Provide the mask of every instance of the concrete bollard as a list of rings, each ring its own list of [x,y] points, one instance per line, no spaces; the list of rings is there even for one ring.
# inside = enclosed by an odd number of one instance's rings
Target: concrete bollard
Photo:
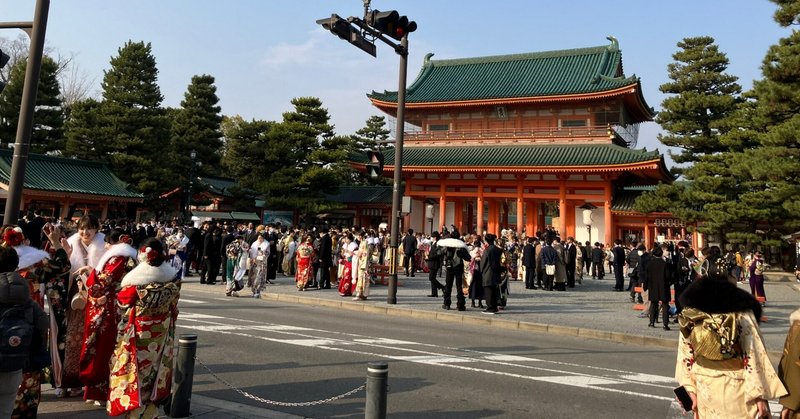
[[[368,363],[367,375],[366,394],[366,402],[365,419],[385,419],[387,414],[388,371],[388,363],[381,361],[377,362]]]
[[[191,334],[180,335],[175,370],[173,374],[174,380],[171,397],[171,405],[168,413],[170,417],[177,418],[188,417],[190,414],[190,405],[192,390],[195,359],[197,344],[197,335]]]

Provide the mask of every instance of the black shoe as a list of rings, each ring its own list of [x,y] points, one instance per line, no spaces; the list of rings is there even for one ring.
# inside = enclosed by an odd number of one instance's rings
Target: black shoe
[[[481,303],[479,303],[478,308],[484,308],[483,304]]]
[[[458,306],[457,309],[457,311],[466,311],[466,307],[462,306]]]
[[[442,307],[442,309],[446,310],[450,310],[451,309],[449,305],[443,304]]]
[[[212,282],[208,282],[205,284],[212,285],[216,285],[216,281]]]
[[[427,297],[431,297],[436,298],[438,297],[438,294],[430,294],[428,295],[427,296]]]
[[[207,283],[205,281],[201,281],[200,284],[204,284],[203,285]]]
[[[667,325],[665,324],[663,327],[664,330],[667,331],[671,330],[671,328]]]
[[[656,328],[655,327],[654,323],[649,323],[648,326],[652,328]]]

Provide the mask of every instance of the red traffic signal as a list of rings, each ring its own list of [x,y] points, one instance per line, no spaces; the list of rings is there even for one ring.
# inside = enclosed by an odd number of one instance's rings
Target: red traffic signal
[[[413,32],[417,29],[417,25],[414,21],[410,21],[406,16],[400,16],[398,12],[394,10],[386,12],[382,12],[378,10],[373,10],[366,16],[366,23],[383,34],[387,35],[396,40],[400,40],[409,33]]]

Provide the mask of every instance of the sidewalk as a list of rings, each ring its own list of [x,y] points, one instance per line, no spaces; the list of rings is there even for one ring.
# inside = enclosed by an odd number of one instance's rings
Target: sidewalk
[[[302,418],[297,416],[219,399],[193,394],[191,400],[191,418],[224,418],[228,419],[249,418],[294,419]],[[81,397],[56,399],[54,391],[45,383],[42,387],[42,397],[38,413],[38,418],[69,419],[83,419],[108,418],[105,408],[85,404]]]
[[[466,312],[455,311],[455,296],[453,296],[452,310],[442,309],[442,297],[436,298],[426,297],[431,292],[427,274],[420,274],[413,278],[400,276],[396,305],[386,303],[388,287],[380,285],[371,285],[369,299],[365,301],[352,301],[351,297],[341,297],[335,289],[298,292],[292,278],[279,274],[274,284],[268,285],[262,296],[263,300],[323,306],[374,313],[438,320],[564,335],[568,335],[626,343],[673,348],[677,346],[678,324],[671,324],[672,331],[665,331],[660,327],[648,329],[648,319],[637,317],[643,312],[634,310],[628,292],[612,292],[614,281],[610,274],[603,280],[585,279],[573,289],[566,291],[525,290],[523,281],[512,281],[508,305],[505,310],[496,315],[481,314],[482,309],[472,308],[468,299]],[[768,349],[773,357],[780,357],[789,325],[788,319],[791,312],[800,306],[800,283],[770,281],[765,284],[768,301],[764,313],[767,320],[760,325]],[[196,276],[186,278],[184,288],[224,297],[224,285],[200,285]],[[242,289],[240,298],[250,298],[251,292]],[[739,286],[749,291],[747,283]],[[440,280],[444,284],[444,276]]]

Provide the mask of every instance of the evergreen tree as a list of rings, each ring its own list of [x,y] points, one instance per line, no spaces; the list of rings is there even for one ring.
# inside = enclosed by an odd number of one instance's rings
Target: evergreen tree
[[[386,122],[384,116],[373,115],[366,121],[366,125],[362,128],[356,131],[356,151],[363,151],[374,150],[377,146],[379,142],[384,142],[389,138],[390,130],[386,129]]]
[[[159,193],[177,185],[176,180],[171,178],[167,169],[169,153],[164,153],[164,145],[169,143],[169,122],[161,105],[163,99],[157,81],[156,61],[149,43],[128,41],[111,60],[111,68],[104,72],[102,87],[104,100],[99,110],[101,124],[109,128],[100,140],[104,142],[103,147],[109,150],[111,167],[115,174],[146,196],[146,205],[154,204]]]
[[[63,133],[64,117],[57,74],[58,67],[55,61],[48,56],[44,56],[42,61],[33,120],[33,127],[30,144],[30,151],[34,153],[44,153],[58,151],[63,151],[64,145]],[[26,60],[20,60],[12,67],[9,82],[0,96],[0,143],[15,143],[22,98],[25,75],[27,64]]]
[[[758,146],[746,148],[735,166],[731,169],[743,178],[748,178],[750,187],[739,196],[742,204],[740,219],[749,221],[750,228],[745,238],[757,242],[774,245],[780,243],[781,234],[796,231],[800,226],[800,139],[797,134],[800,130],[800,32],[795,31],[769,48],[762,65],[763,79],[755,82],[751,94],[755,101],[752,118],[759,124],[746,131]],[[779,6],[774,19],[783,27],[800,22],[800,0],[772,0]],[[760,223],[762,232],[756,231],[756,223]]]
[[[735,221],[725,213],[732,202],[736,202],[741,189],[741,180],[728,168],[736,155],[729,144],[723,140],[724,135],[735,128],[730,122],[741,101],[738,96],[741,90],[736,77],[725,73],[728,63],[727,57],[718,48],[711,37],[684,38],[677,46],[681,49],[672,56],[677,61],[668,65],[670,81],[659,87],[662,92],[675,95],[666,98],[662,103],[663,109],[656,118],[667,133],[659,136],[659,140],[666,145],[682,148],[682,153],[672,155],[676,163],[691,163],[689,167],[673,170],[684,175],[688,183],[679,185],[659,185],[654,191],[646,192],[636,200],[635,208],[641,212],[668,211],[690,223],[698,223],[700,232],[717,234],[728,230]]]
[[[666,145],[684,149],[678,154],[671,154],[677,164],[696,162],[703,156],[726,150],[719,140],[722,127],[721,122],[735,109],[741,88],[736,82],[737,77],[725,73],[729,62],[725,54],[720,52],[712,37],[705,36],[682,39],[677,45],[681,50],[673,54],[674,63],[668,64],[668,76],[671,81],[660,86],[660,91],[674,96],[667,97],[662,103],[662,109],[655,119],[668,134],[659,135],[659,141]]]
[[[184,183],[191,164],[190,151],[195,150],[197,154],[196,162],[199,163],[198,174],[217,174],[219,170],[222,144],[222,133],[220,129],[222,117],[213,77],[209,75],[197,75],[192,77],[180,109],[176,110],[172,123],[172,134],[171,143],[172,161],[171,168],[175,169],[175,177]]]
[[[385,151],[386,146],[380,144],[389,138],[390,131],[386,127],[385,117],[372,115],[366,122],[364,127],[358,130],[353,138],[353,148],[352,153],[363,155],[368,151],[372,150],[377,151]],[[356,184],[379,185],[387,185],[391,184],[391,179],[387,177],[381,176],[373,178],[366,173],[360,172],[353,170],[351,175],[350,182]]]
[[[108,152],[107,143],[101,139],[110,136],[102,131],[109,129],[101,124],[101,103],[94,99],[87,99],[73,103],[69,110],[68,116],[65,122],[65,132],[66,142],[64,156],[87,160],[107,162]]]

